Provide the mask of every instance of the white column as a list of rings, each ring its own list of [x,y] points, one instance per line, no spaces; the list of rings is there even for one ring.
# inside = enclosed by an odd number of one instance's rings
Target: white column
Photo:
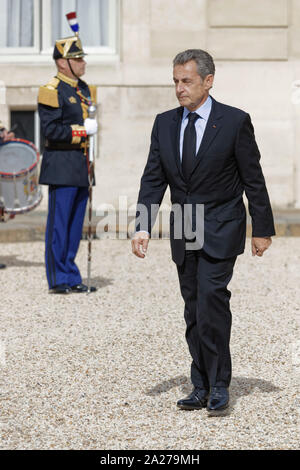
[[[0,121],[8,128],[9,128],[10,122],[9,109],[7,105],[6,98],[6,86],[5,82],[0,80]]]

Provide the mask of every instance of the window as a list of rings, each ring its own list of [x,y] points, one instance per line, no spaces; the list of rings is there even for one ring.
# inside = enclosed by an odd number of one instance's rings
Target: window
[[[118,24],[119,0],[0,0],[0,60],[8,61],[23,60],[31,60],[46,61],[50,59],[56,39],[73,35],[65,16],[69,11],[76,11],[80,27],[80,37],[82,41],[84,50],[88,52],[89,56],[115,56],[117,52]]]
[[[11,128],[15,134],[16,138],[21,138],[34,143],[40,153],[42,153],[44,146],[45,140],[43,135],[41,131],[40,122],[38,112],[33,110],[32,111],[16,110],[12,110],[11,113],[11,118],[10,120],[11,124]]]
[[[31,53],[35,53],[39,52],[38,30],[39,8],[39,0],[0,0],[0,9],[1,13],[0,18],[0,54]]]
[[[14,131],[17,138],[20,138],[34,142],[34,111],[11,111],[11,127]]]
[[[80,21],[80,34],[83,44],[87,47],[109,47],[109,32],[108,28],[109,18],[109,0],[102,0],[98,1],[92,0],[52,0],[51,4],[52,26],[52,44],[58,38],[70,36],[70,28],[65,18],[66,11],[76,11],[78,20]]]

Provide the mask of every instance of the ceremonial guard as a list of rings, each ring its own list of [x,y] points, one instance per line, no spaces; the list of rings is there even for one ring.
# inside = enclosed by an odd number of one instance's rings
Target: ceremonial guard
[[[55,44],[53,56],[57,67],[57,75],[45,86],[40,87],[38,102],[38,107],[42,130],[46,139],[45,150],[43,154],[40,176],[40,184],[49,185],[49,202],[46,235],[46,247],[45,254],[47,279],[51,292],[62,294],[73,292],[87,292],[88,288],[82,282],[81,274],[75,262],[75,258],[78,250],[81,237],[88,195],[89,181],[89,169],[88,146],[89,137],[97,133],[97,120],[88,118],[88,109],[96,99],[96,88],[89,86],[79,78],[85,73],[86,64],[81,42],[78,35],[78,26],[75,13],[67,15],[75,36],[57,40]],[[91,287],[89,291],[95,291],[96,287]]]

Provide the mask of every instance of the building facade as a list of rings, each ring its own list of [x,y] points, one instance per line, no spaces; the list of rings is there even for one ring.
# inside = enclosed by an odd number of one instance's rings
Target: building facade
[[[47,0],[0,0],[1,15],[0,28],[0,117],[8,127],[17,122],[16,135],[35,142],[39,148],[42,144],[37,113],[37,96],[39,86],[47,83],[56,72],[51,56],[55,38],[70,35],[64,14],[76,8],[81,26],[81,40],[88,53],[86,81],[97,86],[99,131],[97,142],[95,205],[103,203],[118,205],[120,196],[127,196],[129,206],[135,203],[141,174],[147,157],[153,120],[157,113],[177,106],[172,77],[172,61],[177,52],[190,48],[201,48],[209,51],[215,59],[216,69],[215,84],[210,94],[219,101],[244,109],[251,115],[262,156],[262,162],[273,208],[300,208],[300,0]],[[46,197],[40,208],[46,209]]]

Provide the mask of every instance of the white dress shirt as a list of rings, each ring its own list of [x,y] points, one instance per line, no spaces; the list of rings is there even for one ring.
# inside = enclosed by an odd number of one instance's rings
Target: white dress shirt
[[[211,110],[212,104],[212,100],[210,96],[208,96],[205,102],[195,111],[200,117],[195,123],[196,134],[197,138],[196,143],[196,153],[197,155],[203,136],[207,123]],[[185,106],[184,108],[181,125],[180,136],[180,158],[182,162],[182,154],[184,134],[185,129],[188,123],[188,116],[190,112]]]

